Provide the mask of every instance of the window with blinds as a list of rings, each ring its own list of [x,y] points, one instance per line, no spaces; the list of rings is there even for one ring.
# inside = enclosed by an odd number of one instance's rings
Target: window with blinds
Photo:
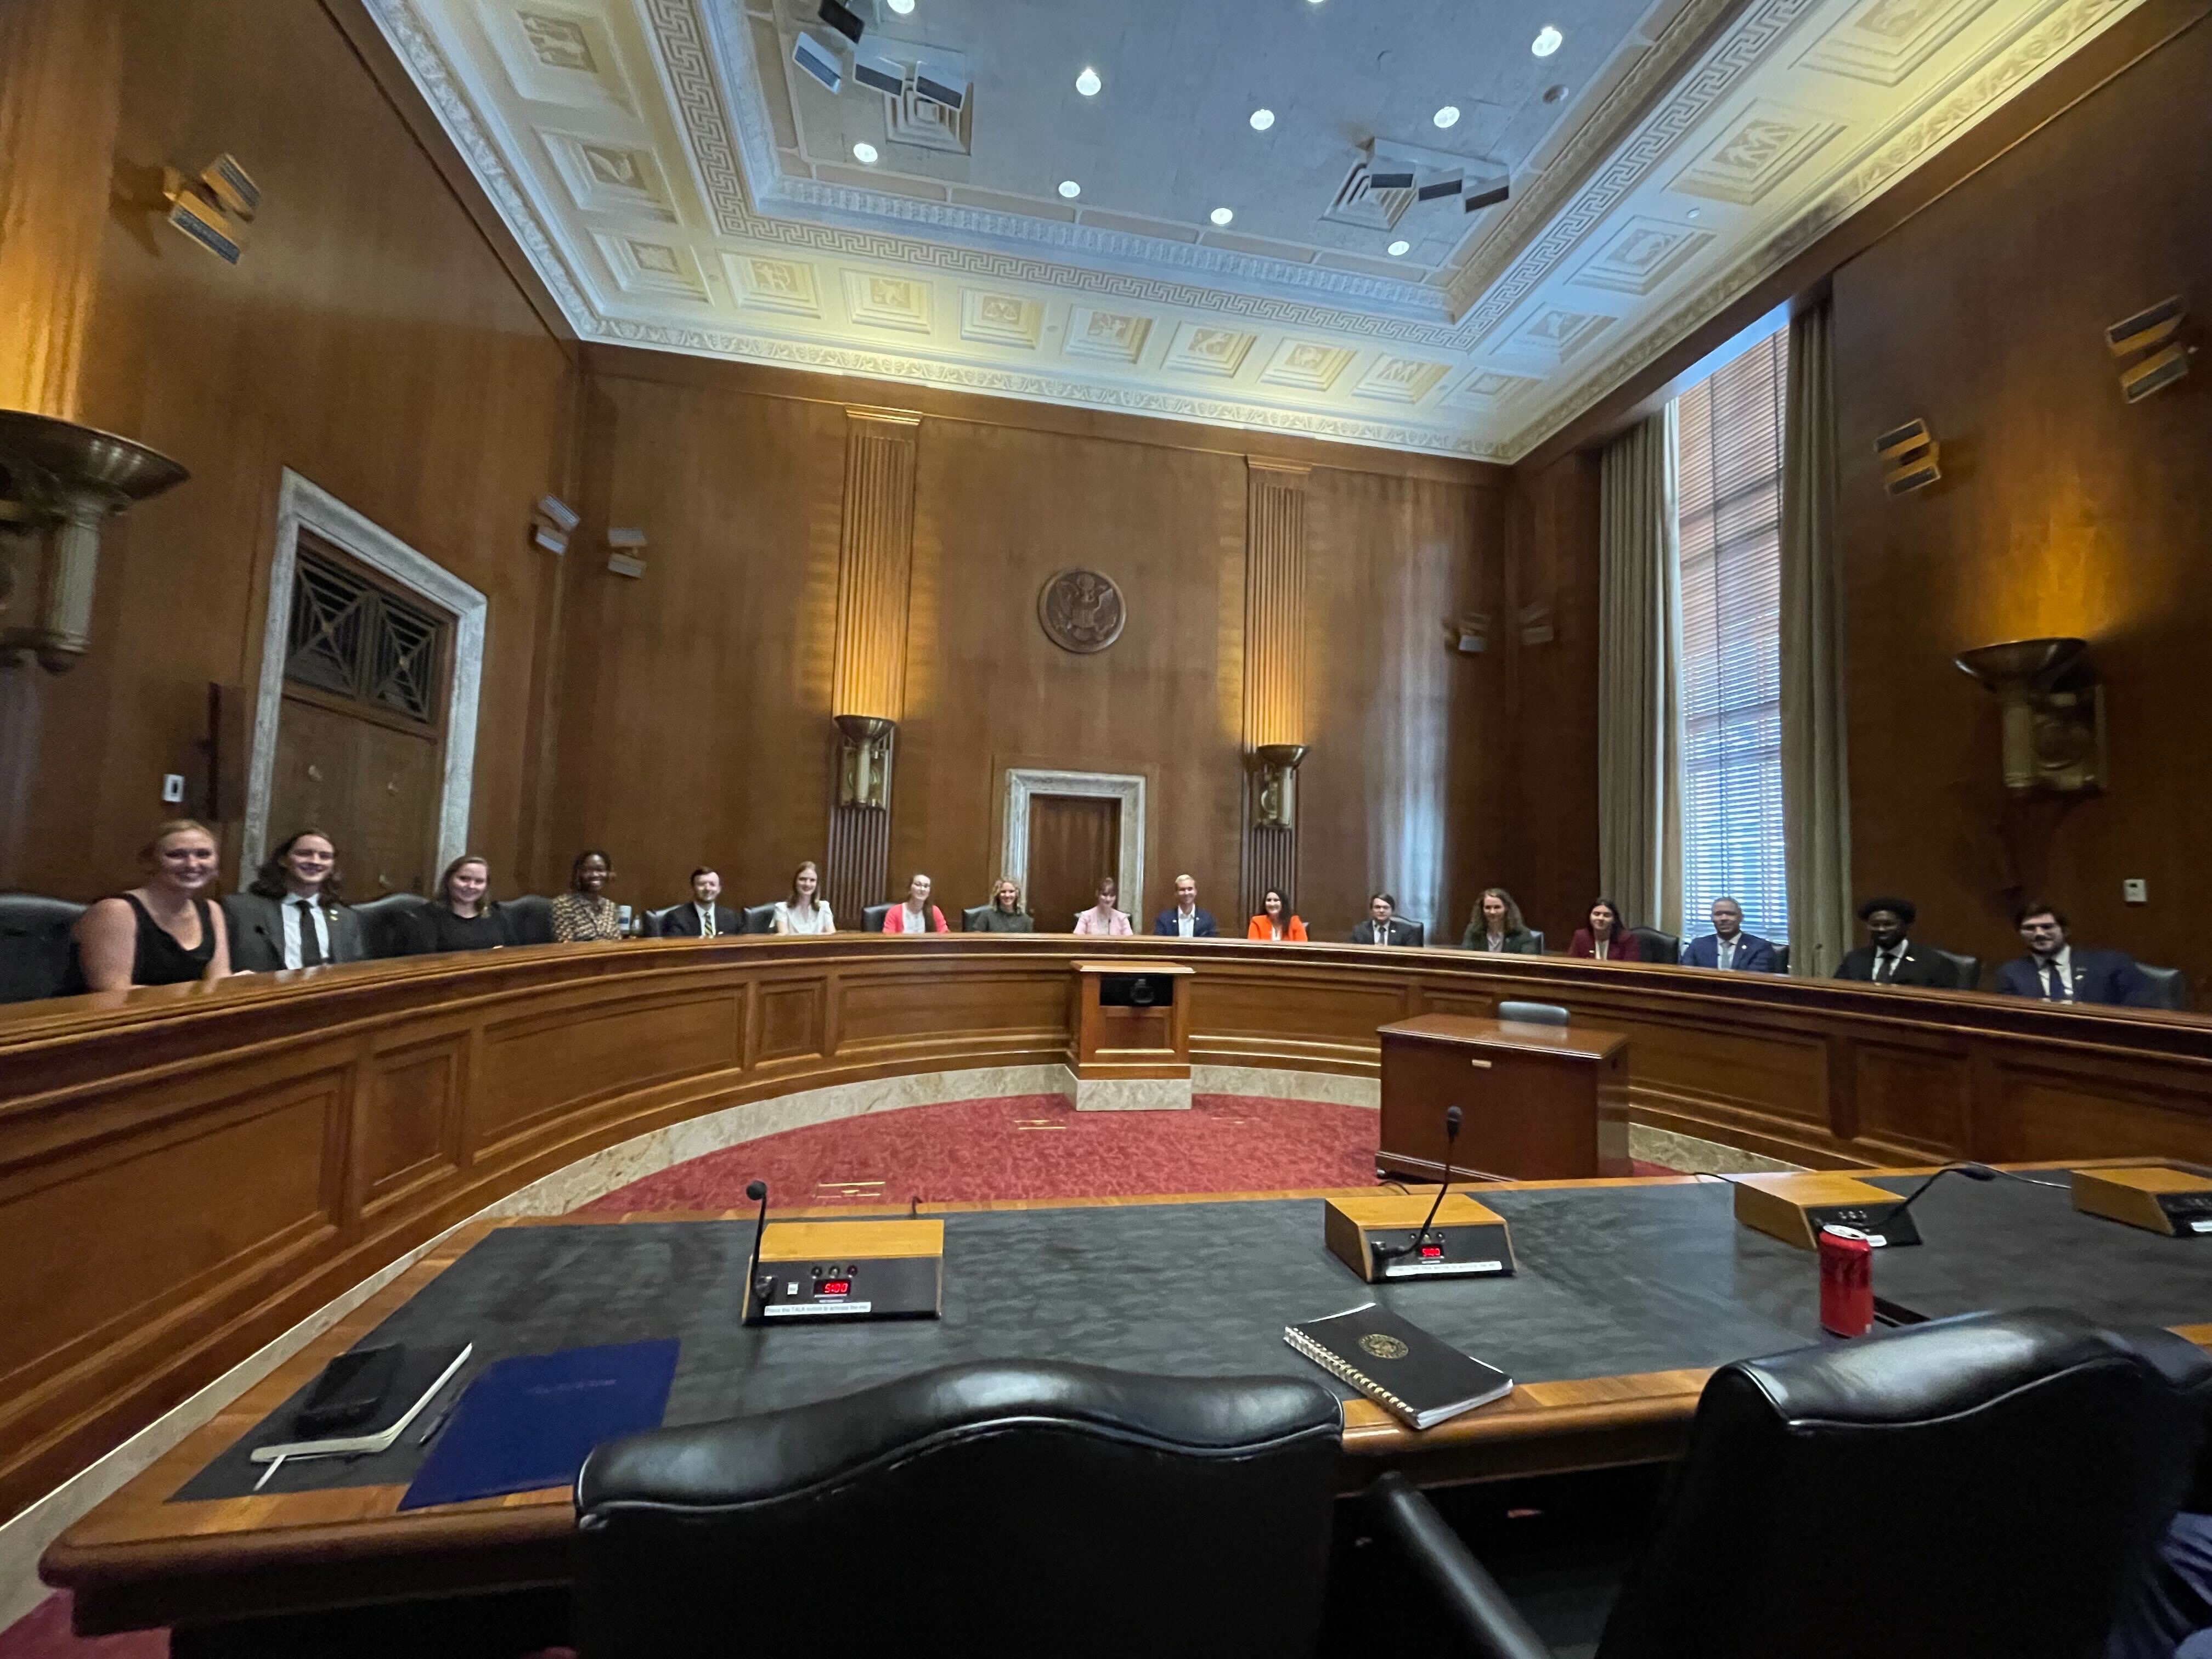
[[[1681,606],[1682,801],[1685,923],[1692,935],[1705,932],[1710,905],[1718,897],[1734,897],[1743,908],[1746,930],[1778,942],[1788,939],[1778,707],[1779,544],[1788,331],[1783,329],[1748,349],[1678,400],[1679,550]]]

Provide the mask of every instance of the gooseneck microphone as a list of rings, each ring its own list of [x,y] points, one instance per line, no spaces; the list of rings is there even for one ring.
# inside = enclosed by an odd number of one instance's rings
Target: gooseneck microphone
[[[1882,1214],[1879,1225],[1885,1232],[1893,1226],[1899,1218],[1931,1187],[1946,1175],[1957,1174],[1979,1182],[1995,1181],[1999,1172],[1977,1163],[1963,1162],[1941,1167],[1924,1180],[1901,1201]]]
[[[1453,1172],[1451,1153],[1464,1118],[1462,1109],[1455,1104],[1447,1109],[1444,1116],[1447,1148],[1443,1168],[1443,1179],[1426,1218],[1411,1241],[1401,1246],[1375,1246],[1375,1256],[1386,1260],[1401,1258],[1418,1252],[1439,1209]]]
[[[747,1280],[750,1291],[750,1312],[745,1322],[764,1318],[766,1299],[773,1286],[773,1276],[764,1278],[759,1273],[760,1254],[764,1231],[769,1191],[764,1181],[756,1179],[747,1183],[745,1196],[758,1202],[759,1209]]]

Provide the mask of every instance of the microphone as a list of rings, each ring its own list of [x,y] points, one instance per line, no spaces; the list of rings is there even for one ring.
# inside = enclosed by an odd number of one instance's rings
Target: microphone
[[[1878,1225],[1885,1236],[1893,1228],[1897,1221],[1921,1195],[1946,1175],[1958,1174],[1981,1183],[1996,1180],[1998,1172],[1978,1163],[1966,1162],[1944,1166],[1934,1172],[1901,1201],[1882,1214]]]
[[[1412,1240],[1403,1246],[1376,1246],[1373,1252],[1379,1259],[1392,1260],[1415,1254],[1421,1246],[1439,1208],[1452,1175],[1451,1150],[1462,1123],[1463,1115],[1460,1106],[1453,1105],[1446,1109],[1444,1122],[1447,1142],[1447,1153],[1443,1167],[1443,1179],[1427,1216]]]
[[[757,1221],[756,1237],[752,1249],[747,1281],[751,1291],[752,1313],[744,1322],[764,1320],[765,1301],[773,1286],[773,1274],[764,1278],[759,1273],[760,1254],[768,1202],[768,1187],[764,1181],[756,1179],[749,1182],[745,1189],[745,1196],[758,1202],[760,1206]]]

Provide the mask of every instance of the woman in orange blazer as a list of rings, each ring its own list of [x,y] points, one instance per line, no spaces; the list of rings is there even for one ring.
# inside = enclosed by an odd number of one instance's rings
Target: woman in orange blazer
[[[1285,896],[1279,889],[1269,888],[1263,893],[1263,912],[1249,919],[1247,937],[1249,940],[1305,942],[1309,937],[1301,919],[1291,912]]]

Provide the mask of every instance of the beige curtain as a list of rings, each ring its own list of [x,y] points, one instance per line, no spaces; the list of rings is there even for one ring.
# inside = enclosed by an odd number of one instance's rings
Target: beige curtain
[[[1792,972],[1809,976],[1831,975],[1851,943],[1847,756],[1843,706],[1842,601],[1835,525],[1837,461],[1830,303],[1826,299],[1793,319],[1790,329],[1780,558],[1780,712],[1786,872]]]
[[[1627,923],[1680,933],[1683,872],[1680,799],[1681,743],[1679,678],[1681,629],[1678,558],[1675,408],[1672,404],[1612,442],[1602,454],[1599,707],[1599,876],[1606,894],[1622,906]]]

